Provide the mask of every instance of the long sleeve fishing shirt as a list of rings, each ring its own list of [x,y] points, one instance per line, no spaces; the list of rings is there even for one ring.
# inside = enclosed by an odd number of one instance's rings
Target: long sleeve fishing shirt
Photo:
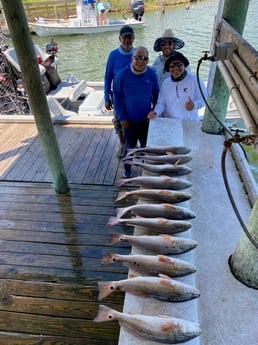
[[[117,74],[124,68],[131,63],[131,58],[133,54],[134,48],[133,48],[128,52],[124,51],[121,47],[118,47],[110,52],[106,65],[105,77],[104,78],[104,96],[105,102],[108,102],[112,97],[112,92],[114,79]]]
[[[120,121],[127,120],[137,122],[146,120],[148,114],[154,107],[157,101],[159,90],[158,82],[156,72],[151,67],[147,66],[144,73],[138,74],[133,73],[129,64],[126,68],[119,72],[115,80],[114,87],[114,105],[115,111]]]
[[[157,103],[154,109],[158,116],[162,116],[163,112],[166,114],[166,117],[177,118],[184,120],[193,120],[198,121],[198,109],[204,106],[205,102],[200,92],[196,76],[188,72],[186,76],[183,80],[177,81],[173,81],[170,77],[164,80],[161,87]],[[189,96],[194,103],[194,109],[190,111],[185,109],[185,105],[189,98]],[[207,90],[202,80],[200,80],[201,88],[206,99],[207,97]]]

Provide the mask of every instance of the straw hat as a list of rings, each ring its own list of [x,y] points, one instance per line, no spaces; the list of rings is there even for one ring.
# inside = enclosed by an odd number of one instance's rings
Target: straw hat
[[[161,37],[160,37],[155,41],[153,50],[157,52],[161,51],[161,45],[162,41],[167,40],[171,40],[176,43],[174,50],[180,49],[184,47],[184,41],[174,36],[174,34],[172,30],[170,29],[166,29]]]

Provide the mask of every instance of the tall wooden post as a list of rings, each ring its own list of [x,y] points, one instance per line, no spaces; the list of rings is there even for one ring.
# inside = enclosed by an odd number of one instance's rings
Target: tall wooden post
[[[246,285],[253,288],[258,289],[258,251],[256,247],[251,243],[247,236],[243,233],[239,241],[235,251],[231,257],[229,262],[231,270],[234,276],[240,281]],[[258,243],[258,198],[249,216],[247,224],[247,228],[249,232],[252,236],[254,240]]]
[[[229,97],[229,91],[219,70],[216,67],[214,78],[213,87],[208,101],[211,108],[222,124],[225,122]],[[238,33],[242,34],[245,24],[246,17],[249,3],[249,0],[225,0],[223,9],[222,16]],[[213,134],[222,134],[222,128],[220,124],[216,121],[208,109],[206,107],[205,111],[202,126],[202,131]]]
[[[21,0],[2,0],[2,3],[7,23],[17,55],[26,87],[27,92],[30,100],[30,104],[32,109],[44,152],[52,179],[55,190],[59,193],[63,193],[68,192],[69,188],[62,160],[59,148],[53,127],[49,110],[46,98],[41,79],[41,76],[36,58],[33,44],[22,2]]]

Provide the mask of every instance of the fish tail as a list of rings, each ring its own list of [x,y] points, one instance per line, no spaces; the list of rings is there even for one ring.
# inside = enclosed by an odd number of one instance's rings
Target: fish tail
[[[116,209],[117,211],[117,218],[121,218],[127,211],[127,209],[125,208],[118,208]]]
[[[106,265],[112,262],[113,260],[113,254],[111,253],[107,253],[103,256],[102,261],[102,265]]]
[[[116,217],[110,217],[108,223],[107,222],[106,227],[110,227],[114,225],[118,224],[118,218]]]
[[[119,192],[118,195],[117,199],[114,201],[116,202],[121,200],[125,198],[126,198],[126,197],[128,193],[126,192]]]
[[[121,235],[118,233],[111,233],[109,243],[111,245],[115,244],[121,241]]]
[[[98,296],[98,300],[102,300],[103,299],[113,292],[115,289],[111,282],[98,282],[98,288],[99,292]]]
[[[115,320],[114,314],[114,310],[104,305],[99,305],[99,308],[97,316],[93,319],[93,322],[98,322],[111,321]]]
[[[125,156],[132,156],[136,151],[136,149],[134,149],[130,148],[132,149],[127,149],[127,155]]]
[[[126,182],[126,179],[119,179],[115,184],[116,188],[117,187],[123,186]]]

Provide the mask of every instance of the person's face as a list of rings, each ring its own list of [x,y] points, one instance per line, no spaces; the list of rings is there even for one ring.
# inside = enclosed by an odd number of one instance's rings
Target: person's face
[[[134,70],[138,72],[141,72],[145,70],[146,66],[148,63],[148,53],[144,50],[136,50],[133,55],[132,58],[132,65]]]
[[[130,51],[132,49],[134,40],[134,35],[127,35],[123,36],[120,36],[119,38],[121,45],[122,49],[126,51]]]
[[[178,78],[183,74],[185,70],[185,66],[183,62],[179,60],[175,60],[171,62],[169,66],[169,70],[173,78]]]
[[[174,49],[174,42],[171,40],[163,40],[161,43],[161,50],[163,54],[163,55],[165,58],[169,56],[173,51]]]

